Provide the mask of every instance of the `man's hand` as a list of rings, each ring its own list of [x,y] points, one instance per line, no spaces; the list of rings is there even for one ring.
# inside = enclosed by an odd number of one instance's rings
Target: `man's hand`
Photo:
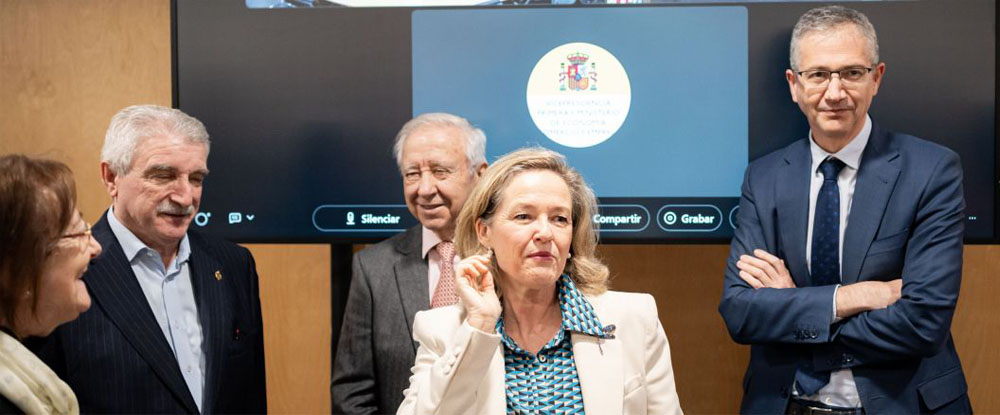
[[[901,293],[902,279],[897,279],[889,281],[865,281],[839,287],[836,296],[836,317],[845,318],[867,311],[886,308],[900,299]],[[737,263],[740,278],[746,282],[755,289],[764,288],[796,288],[783,260],[763,250],[758,249],[754,251],[754,256],[742,255]]]
[[[736,265],[740,269],[739,276],[755,289],[764,288],[795,288],[796,286],[787,269],[783,260],[761,249],[755,249],[754,256],[746,255],[742,255]]]
[[[853,284],[842,286],[838,289],[836,296],[836,317],[845,318],[867,311],[886,308],[900,299],[901,293],[902,279],[897,279],[889,281],[864,281]]]

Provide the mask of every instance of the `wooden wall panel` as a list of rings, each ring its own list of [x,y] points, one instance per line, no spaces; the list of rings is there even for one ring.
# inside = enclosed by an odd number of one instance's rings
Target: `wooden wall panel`
[[[19,152],[61,160],[69,165],[76,174],[80,208],[88,220],[94,220],[111,204],[99,179],[99,153],[111,115],[126,106],[144,102],[169,106],[171,102],[170,41],[169,0],[60,1],[56,0],[1,0],[0,5],[0,147],[0,153]]]
[[[269,412],[282,414],[313,413],[330,413],[329,387],[331,362],[331,340],[330,245],[247,245],[255,255],[260,282],[262,310],[265,327],[265,341],[268,401]]]
[[[98,176],[99,150],[109,118],[122,107],[138,103],[170,104],[169,0],[0,0],[0,153],[17,152],[52,157],[66,162],[76,171],[81,208],[88,219],[94,220],[110,204]],[[600,248],[614,274],[614,289],[651,292],[657,298],[661,319],[669,338],[682,406],[690,413],[733,413],[738,407],[740,380],[747,362],[748,348],[732,343],[716,310],[727,247],[716,245],[613,245]],[[261,281],[267,355],[269,407],[276,413],[325,413],[329,411],[330,329],[330,248],[316,245],[249,245],[257,260]],[[952,329],[966,371],[974,407],[979,413],[1000,413],[1000,396],[994,392],[1000,385],[1000,313],[994,303],[1000,296],[1000,246],[970,246],[966,248],[965,273],[958,312]]]
[[[969,386],[969,392],[974,410],[979,413],[1000,413],[1000,372],[1000,308],[997,303],[1000,298],[1000,245],[967,245],[964,251],[963,278],[957,311],[952,324],[952,332]]]

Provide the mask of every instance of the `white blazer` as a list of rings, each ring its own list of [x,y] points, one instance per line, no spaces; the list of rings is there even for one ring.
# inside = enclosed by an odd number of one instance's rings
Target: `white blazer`
[[[581,386],[585,412],[591,414],[682,414],[676,392],[667,338],[659,321],[655,301],[651,295],[609,291],[599,296],[587,296],[602,325],[616,325],[613,339],[602,339],[572,332],[571,339],[575,362]],[[479,414],[502,415],[506,414],[505,371],[500,335],[483,333],[467,324],[464,307],[456,305],[416,313],[413,329],[414,339],[420,343],[405,399],[398,410],[397,414]]]

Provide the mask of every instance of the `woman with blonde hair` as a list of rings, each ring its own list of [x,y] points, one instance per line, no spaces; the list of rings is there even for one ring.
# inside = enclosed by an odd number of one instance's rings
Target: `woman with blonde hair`
[[[470,195],[459,216],[456,231],[456,248],[463,259],[454,271],[461,303],[417,313],[412,332],[420,345],[404,401],[398,414],[541,414],[545,413],[662,414],[681,412],[675,388],[667,338],[659,321],[654,300],[650,295],[607,291],[608,270],[595,255],[597,232],[591,218],[596,212],[596,200],[591,189],[560,154],[537,147],[511,152],[490,166]]]
[[[90,307],[90,297],[81,278],[89,262],[101,252],[101,246],[91,237],[90,228],[76,209],[76,193],[72,173],[66,165],[56,161],[32,159],[21,155],[0,156],[0,413],[78,414],[80,410],[74,393],[53,371],[20,343],[23,338],[47,336],[56,326],[74,319]]]

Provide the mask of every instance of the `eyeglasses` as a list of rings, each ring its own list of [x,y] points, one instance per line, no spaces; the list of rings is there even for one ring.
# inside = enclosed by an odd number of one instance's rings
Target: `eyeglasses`
[[[61,239],[71,239],[81,237],[87,237],[89,238],[92,234],[92,228],[90,224],[85,221],[84,220],[85,230],[80,232],[72,233],[65,234],[61,236]]]
[[[855,84],[863,80],[866,75],[874,69],[871,67],[852,67],[834,71],[826,70],[811,70],[797,71],[796,74],[800,76],[804,84],[810,87],[821,87],[825,86],[831,81],[833,74],[836,74],[842,83],[847,84]]]

